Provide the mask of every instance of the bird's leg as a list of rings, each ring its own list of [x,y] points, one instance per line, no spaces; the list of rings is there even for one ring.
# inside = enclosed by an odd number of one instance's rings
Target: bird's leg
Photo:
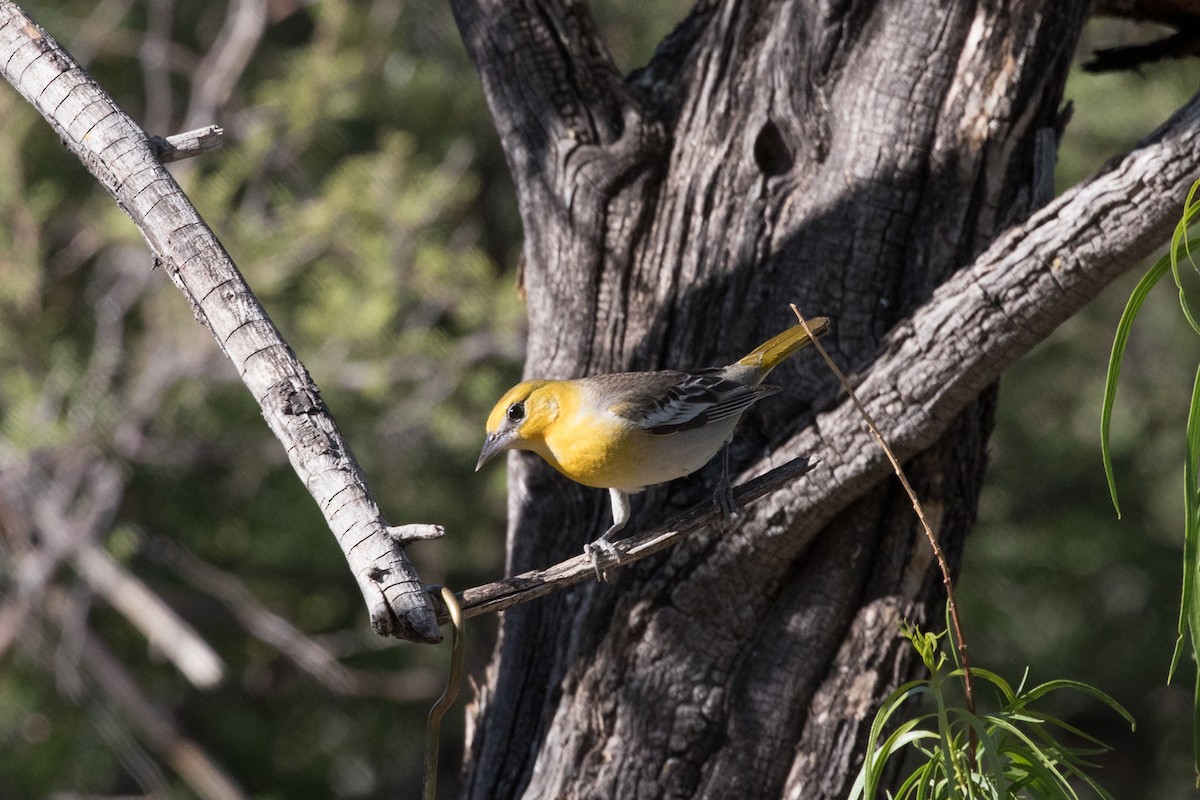
[[[590,559],[598,581],[608,582],[607,567],[620,562],[619,555],[610,540],[611,536],[624,528],[630,516],[630,502],[628,494],[615,488],[609,488],[613,514],[613,524],[596,540],[584,546],[584,552]]]
[[[722,465],[721,476],[717,484],[713,499],[714,505],[727,520],[739,512],[739,508],[734,497],[733,488],[729,476],[729,442],[726,441],[721,450],[721,457]]]

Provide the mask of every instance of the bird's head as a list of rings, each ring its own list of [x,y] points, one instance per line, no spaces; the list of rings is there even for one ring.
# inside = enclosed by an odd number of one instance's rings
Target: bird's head
[[[560,382],[541,380],[523,381],[506,392],[492,409],[486,424],[486,438],[476,467],[476,471],[499,452],[510,449],[523,449],[541,452],[545,429],[556,418],[558,410],[558,395],[554,387]]]

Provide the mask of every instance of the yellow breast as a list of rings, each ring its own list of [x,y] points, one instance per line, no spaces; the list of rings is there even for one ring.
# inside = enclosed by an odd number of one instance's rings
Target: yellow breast
[[[541,444],[536,450],[545,460],[569,478],[585,485],[606,488],[620,485],[634,466],[646,456],[645,434],[614,415],[580,407],[582,398],[577,395],[563,398],[556,422],[545,430]]]
[[[574,385],[559,392],[559,409],[553,424],[546,427],[540,440],[532,449],[568,478],[585,485],[600,488],[616,488],[631,493],[690,474],[711,460],[732,432],[737,420],[733,418],[721,423],[667,435],[651,435],[627,419],[596,405]]]

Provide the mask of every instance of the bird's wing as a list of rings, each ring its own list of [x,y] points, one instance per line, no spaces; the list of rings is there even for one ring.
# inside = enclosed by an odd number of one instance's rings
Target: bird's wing
[[[664,371],[653,373],[635,373],[629,376],[610,376],[623,379],[610,387],[614,395],[621,398],[609,407],[612,412],[636,424],[648,433],[662,435],[704,426],[739,414],[759,399],[780,390],[776,386],[749,386],[725,379],[715,372],[695,373]]]

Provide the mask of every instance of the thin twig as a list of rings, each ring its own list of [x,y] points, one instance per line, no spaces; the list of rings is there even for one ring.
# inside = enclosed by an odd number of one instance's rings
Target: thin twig
[[[536,570],[499,581],[465,590],[457,595],[463,616],[467,618],[505,609],[592,579],[595,574],[590,555],[581,554],[543,570]],[[612,543],[621,559],[617,567],[626,566],[675,545],[687,535],[711,522],[721,513],[711,501],[705,501],[646,532]],[[805,456],[791,460],[735,488],[734,496],[738,506],[744,506],[782,487],[815,467],[816,459]],[[448,619],[446,608],[437,602],[434,594],[440,624]]]
[[[227,103],[236,85],[248,66],[267,27],[268,15],[266,0],[235,0],[226,6],[226,18],[216,39],[195,71],[196,78],[192,85],[192,92],[185,118],[184,125],[193,125],[205,120],[215,118]]]
[[[972,714],[976,712],[973,680],[966,643],[964,639],[950,571],[942,550],[925,516],[920,502],[896,456],[878,429],[870,415],[857,397],[847,379],[812,332],[806,320],[795,304],[790,305],[800,323],[810,335],[813,344],[831,371],[838,379],[842,387],[864,420],[870,432],[886,455],[910,500],[932,549],[941,571],[947,596],[947,603],[962,666],[964,687],[967,705]],[[970,735],[974,743],[974,729]]]

